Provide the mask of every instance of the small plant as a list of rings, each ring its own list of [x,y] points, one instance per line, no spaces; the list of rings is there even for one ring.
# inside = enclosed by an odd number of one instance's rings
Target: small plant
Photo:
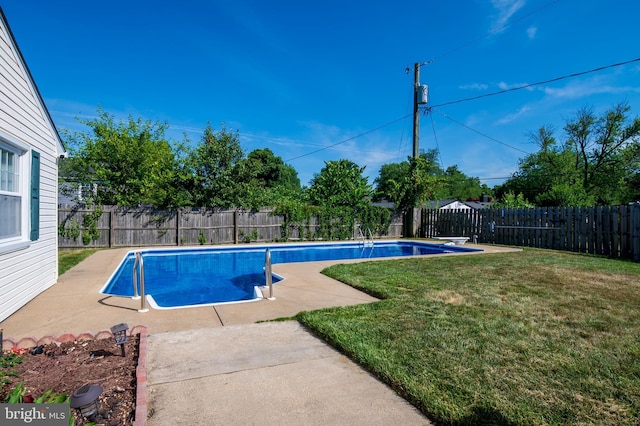
[[[58,234],[63,237],[68,239],[73,240],[80,236],[81,232],[80,225],[73,217],[70,221],[64,220],[58,227]]]
[[[257,241],[260,237],[259,233],[257,229],[254,229],[251,233],[247,234],[246,234],[242,231],[240,231],[240,235],[245,243],[250,243],[253,241]]]
[[[23,403],[23,398],[26,392],[26,391],[23,387],[23,382],[20,382],[7,396],[5,402],[11,404]]]
[[[200,245],[204,245],[207,242],[206,237],[203,230],[200,230],[200,233],[198,239]]]
[[[15,377],[19,374],[15,370],[11,370],[12,367],[14,367],[23,362],[23,358],[19,353],[11,352],[7,353],[7,354],[0,356],[0,369],[4,370],[6,369],[9,371],[0,371],[0,386],[6,384],[11,383],[11,380],[5,377]]]
[[[37,398],[32,401],[37,404],[43,403],[50,404],[63,403],[67,401],[68,397],[67,397],[66,393],[57,394],[53,393],[51,389],[44,392],[44,394]]]
[[[40,396],[34,399],[31,395],[26,395],[26,389],[23,388],[24,383],[20,382],[7,396],[5,402],[11,404],[29,403],[44,404],[63,403],[67,401],[68,397],[65,393],[57,394],[50,389]]]
[[[9,368],[14,367],[18,365],[24,361],[24,358],[17,353],[10,353],[12,352],[5,354],[2,356],[0,356],[0,368]]]
[[[103,210],[98,206],[94,211],[88,213],[84,216],[83,223],[82,239],[85,246],[94,241],[98,240],[100,236],[100,232],[97,227],[98,221],[103,214]]]

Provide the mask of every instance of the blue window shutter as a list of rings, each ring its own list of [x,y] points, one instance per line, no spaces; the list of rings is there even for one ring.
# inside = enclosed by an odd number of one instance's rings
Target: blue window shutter
[[[31,241],[35,241],[39,239],[40,221],[40,155],[37,151],[32,151],[31,172],[31,209],[30,207],[31,215],[31,228],[30,237]]]

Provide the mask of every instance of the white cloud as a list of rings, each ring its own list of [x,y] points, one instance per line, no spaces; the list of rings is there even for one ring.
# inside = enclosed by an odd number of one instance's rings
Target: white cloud
[[[575,83],[571,82],[563,87],[544,87],[542,92],[551,97],[557,99],[577,99],[597,94],[622,94],[631,92],[636,93],[640,93],[640,87],[626,86],[616,86],[600,83],[599,79],[594,79]]]
[[[498,120],[497,120],[496,124],[500,124],[501,125],[510,123],[510,122],[514,121],[527,113],[527,112],[531,110],[530,106],[525,105],[516,111],[503,117]]]
[[[491,26],[491,32],[501,32],[508,23],[509,19],[519,10],[525,5],[525,0],[492,0],[492,5],[497,11],[497,15],[494,19]]]
[[[529,39],[534,39],[537,33],[537,27],[533,26],[532,26],[527,29],[527,35]]]
[[[501,90],[509,90],[522,87],[527,85],[529,83],[512,83],[500,82],[499,81],[498,86]],[[533,87],[527,87],[526,89],[531,91],[534,90]]]
[[[487,90],[489,86],[487,84],[479,83],[471,83],[469,84],[461,85],[460,84],[459,89],[466,90]]]

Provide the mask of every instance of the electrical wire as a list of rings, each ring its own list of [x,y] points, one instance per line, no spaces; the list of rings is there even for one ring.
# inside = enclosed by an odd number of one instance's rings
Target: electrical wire
[[[429,109],[436,112],[445,118],[460,126],[465,128],[486,138],[505,146],[510,148],[521,152],[525,154],[531,154],[528,152],[508,144],[487,135],[460,122],[456,120],[444,113],[438,110],[433,107],[429,107]]]
[[[433,107],[439,107],[456,104],[488,97],[506,93],[524,89],[539,85],[551,83],[592,73],[615,67],[617,67],[640,61],[639,57],[634,59],[596,68],[586,71],[578,72],[547,80],[523,85],[490,93],[443,103],[432,106]]]
[[[560,81],[565,79],[572,78],[608,69],[625,65],[636,62],[640,62],[640,58],[630,60],[603,66],[586,71],[578,72],[535,83],[528,84],[500,91],[468,98],[442,103],[428,107],[432,109],[439,107],[466,102],[483,98],[515,91],[538,85]],[[314,154],[336,146],[356,139],[391,125],[412,116],[412,114],[408,114],[401,117],[372,129],[333,144],[287,160],[285,161],[288,162]],[[453,122],[462,126],[489,139],[518,151],[528,154],[530,153],[512,146],[482,133],[465,125],[437,110],[434,110]]]
[[[397,158],[401,158],[401,153],[404,147],[404,135],[406,127],[406,120],[405,123],[402,128],[402,134],[401,132],[400,142],[398,147],[398,151]],[[412,100],[410,96],[407,100],[407,102],[406,111],[410,111],[409,110],[412,106]],[[413,88],[413,84],[412,82],[412,86]]]
[[[336,146],[353,140],[359,138],[396,123],[407,118],[413,114],[409,114],[389,122],[367,131],[354,136],[335,143],[313,151],[308,153],[285,160],[285,162],[289,162],[295,160],[329,149]]]
[[[433,119],[433,114],[429,113],[431,112],[429,110],[428,114],[430,117],[431,124],[434,137],[436,144],[436,148],[437,150],[440,163],[440,167],[444,170],[444,167],[441,154],[441,150],[439,148],[439,144],[435,129],[435,127]]]

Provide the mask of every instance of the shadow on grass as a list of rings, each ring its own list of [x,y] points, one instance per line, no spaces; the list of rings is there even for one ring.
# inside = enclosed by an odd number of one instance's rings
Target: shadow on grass
[[[467,416],[450,424],[457,426],[469,425],[469,426],[473,425],[512,426],[520,425],[504,417],[503,414],[492,408],[484,407],[473,407],[472,412]]]

